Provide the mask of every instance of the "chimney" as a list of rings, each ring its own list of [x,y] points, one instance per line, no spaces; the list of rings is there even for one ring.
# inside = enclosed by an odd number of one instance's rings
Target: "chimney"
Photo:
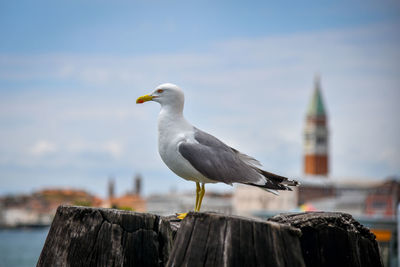
[[[113,199],[115,195],[115,179],[113,177],[109,177],[108,184],[108,196],[109,200]]]
[[[139,196],[141,193],[141,186],[142,178],[140,174],[137,174],[134,179],[134,188],[133,192],[134,194]]]

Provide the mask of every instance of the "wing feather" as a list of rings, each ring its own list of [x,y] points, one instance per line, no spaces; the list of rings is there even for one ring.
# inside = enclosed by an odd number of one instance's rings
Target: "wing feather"
[[[261,164],[255,159],[228,146],[213,136],[195,128],[195,139],[197,143],[182,142],[179,146],[179,151],[184,158],[199,172],[206,177],[212,180],[229,184],[236,183],[248,184],[260,187],[264,189],[283,190],[292,190],[287,186],[295,186],[299,184],[295,181],[289,180],[288,178],[271,173],[258,168]]]

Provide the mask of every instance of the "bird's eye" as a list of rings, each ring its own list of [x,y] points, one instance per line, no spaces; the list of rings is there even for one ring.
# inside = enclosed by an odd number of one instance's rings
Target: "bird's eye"
[[[158,93],[161,93],[165,90],[160,89],[157,90]]]

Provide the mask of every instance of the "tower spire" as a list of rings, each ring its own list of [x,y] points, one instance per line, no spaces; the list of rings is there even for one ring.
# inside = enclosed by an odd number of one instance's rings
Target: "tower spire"
[[[320,78],[318,74],[315,76],[314,85],[314,91],[310,102],[308,108],[307,112],[307,116],[317,116],[321,117],[326,115],[325,107],[323,102],[320,84]]]
[[[310,175],[319,175],[326,176],[328,173],[328,140],[327,117],[325,108],[322,98],[319,74],[316,74],[314,81],[314,91],[309,105],[307,110],[306,119],[306,126],[304,132],[304,173]]]

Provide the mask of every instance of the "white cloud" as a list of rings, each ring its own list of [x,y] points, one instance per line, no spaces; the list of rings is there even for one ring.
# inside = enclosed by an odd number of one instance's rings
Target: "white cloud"
[[[37,141],[30,149],[30,153],[35,156],[42,156],[53,153],[57,151],[57,148],[55,144],[51,142],[44,140],[39,140],[41,141]]]
[[[115,140],[104,141],[100,141],[86,140],[81,139],[77,140],[70,140],[61,147],[64,154],[68,154],[75,155],[88,155],[86,154],[99,155],[106,154],[110,156],[111,158],[116,159],[120,159],[124,154],[124,146],[122,142]]]
[[[103,149],[107,152],[111,154],[112,156],[113,157],[117,159],[121,157],[122,156],[124,151],[123,150],[123,146],[120,142],[116,141],[108,141],[103,145]]]

